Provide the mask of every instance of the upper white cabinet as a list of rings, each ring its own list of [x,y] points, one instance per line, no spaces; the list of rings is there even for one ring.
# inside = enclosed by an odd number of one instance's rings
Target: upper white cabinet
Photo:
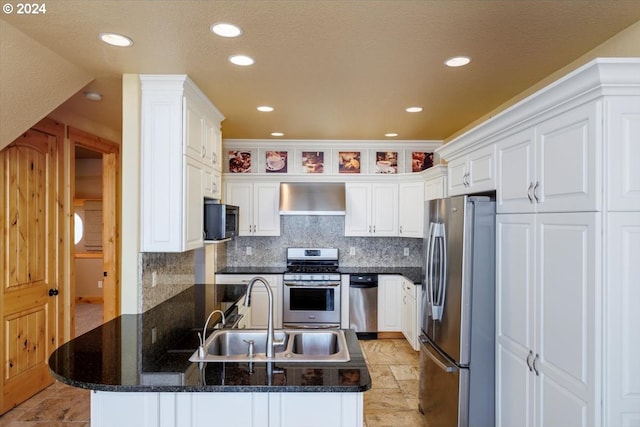
[[[495,169],[495,145],[490,146],[479,149],[450,160],[448,164],[448,192],[449,196],[482,192],[496,190]]]
[[[401,182],[399,185],[399,202],[398,206],[399,224],[398,235],[401,237],[406,237],[423,238],[424,208],[424,181],[418,181],[416,182]]]
[[[280,187],[279,182],[270,182],[254,183],[243,180],[234,181],[229,179],[226,184],[226,191],[224,197],[225,202],[229,204],[239,206],[240,210],[239,223],[239,236],[280,236],[279,195]]]
[[[142,225],[141,248],[142,252],[181,252],[201,247],[203,243],[203,197],[214,197],[220,193],[220,173],[216,175],[211,162],[207,160],[213,153],[207,154],[205,121],[219,132],[223,116],[186,75],[141,75],[141,184],[141,219]]]
[[[498,174],[498,191],[497,212],[548,212],[593,211],[600,207],[600,178],[603,158],[597,154],[601,151],[601,102],[594,101],[562,113],[537,125],[505,138],[497,142]]]
[[[424,200],[430,200],[439,199],[447,197],[447,166],[441,165],[436,165],[423,173],[425,180],[425,191]]]
[[[640,96],[613,96],[607,98],[604,103],[605,131],[605,149],[608,166],[604,174],[608,184],[607,189],[607,208],[612,211],[640,211]]]
[[[386,183],[348,182],[345,187],[346,195],[345,236],[370,236],[385,237],[398,235],[398,183]]]

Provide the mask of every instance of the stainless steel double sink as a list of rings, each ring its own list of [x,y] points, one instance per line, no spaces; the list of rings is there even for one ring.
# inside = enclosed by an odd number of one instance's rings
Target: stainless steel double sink
[[[350,355],[348,350],[344,330],[275,330],[275,341],[283,343],[274,347],[274,355],[271,359],[266,357],[267,330],[230,329],[221,329],[213,332],[205,341],[203,357],[197,349],[189,360],[193,362],[267,362],[271,361],[290,362],[346,362],[350,360]]]

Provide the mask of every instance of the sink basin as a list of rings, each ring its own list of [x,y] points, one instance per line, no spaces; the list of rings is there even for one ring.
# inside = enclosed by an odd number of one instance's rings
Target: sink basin
[[[274,348],[274,357],[269,359],[266,356],[266,346],[267,334],[266,330],[231,329],[233,330],[215,330],[205,341],[205,352],[204,357],[199,357],[197,349],[190,358],[190,362],[264,362],[268,361],[293,362],[345,362],[350,360],[344,332],[340,330],[279,330],[275,332],[275,340],[284,342]],[[249,347],[252,340],[254,348],[253,354],[249,354]]]
[[[294,354],[297,354],[313,356],[328,356],[336,354],[340,351],[339,344],[339,335],[331,332],[322,331],[324,332],[306,333],[298,333],[293,335],[293,344],[291,349]]]
[[[237,356],[248,355],[250,341],[254,343],[254,354],[266,353],[266,341],[267,335],[265,331],[260,330],[239,332],[236,330],[229,331],[225,330],[218,333],[214,333],[215,337],[207,344],[205,341],[205,348],[208,354],[216,356]],[[284,344],[274,347],[274,352],[280,352],[285,351],[288,337],[282,330],[275,333],[275,340],[280,341],[284,339]]]

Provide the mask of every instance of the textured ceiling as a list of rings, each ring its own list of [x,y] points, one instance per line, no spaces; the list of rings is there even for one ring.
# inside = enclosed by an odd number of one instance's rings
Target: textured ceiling
[[[509,1],[429,1],[425,0],[349,1],[251,1],[98,1],[46,0],[46,15],[33,16],[5,15],[1,18],[69,61],[88,71],[96,79],[87,87],[105,93],[102,103],[90,103],[77,94],[64,107],[117,130],[121,129],[121,74],[126,73],[187,73],[227,118],[223,124],[224,138],[266,139],[272,131],[285,132],[284,139],[384,139],[385,132],[397,132],[402,140],[444,139],[640,19],[640,1],[605,0]],[[98,41],[98,33],[106,31],[123,33],[134,39],[134,46],[126,49],[107,46]],[[223,39],[210,33],[210,24],[221,21],[235,23],[245,31],[238,39]],[[256,64],[244,69],[228,63],[228,56],[240,53],[255,57]],[[454,70],[443,66],[444,59],[457,55],[469,55],[473,63]],[[257,113],[256,106],[266,104],[276,108],[273,113]],[[424,107],[424,112],[409,115],[403,109],[416,105]]]

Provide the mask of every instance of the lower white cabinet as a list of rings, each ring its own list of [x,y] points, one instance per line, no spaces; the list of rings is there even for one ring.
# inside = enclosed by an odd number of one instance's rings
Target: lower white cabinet
[[[599,353],[600,293],[601,282],[595,261],[601,257],[600,243],[601,213],[562,213],[558,214],[506,214],[497,216],[496,329],[497,333],[496,370],[496,425],[500,427],[525,426],[597,426],[601,400],[599,371],[601,361]]]
[[[91,427],[200,427],[223,426],[264,427],[324,427],[329,426],[362,427],[364,419],[363,393],[249,393],[227,392],[169,392],[153,393],[92,391],[91,396]]]
[[[638,331],[640,318],[640,212],[609,212],[607,219],[606,233],[607,237],[605,258],[606,286],[603,291],[605,325],[602,342],[605,378],[604,409],[602,426],[631,426],[640,425],[640,342]]]
[[[398,275],[378,275],[378,332],[400,332],[402,329],[402,289],[403,277]]]
[[[250,307],[244,312],[244,316],[238,326],[250,329],[266,329],[268,324],[268,311],[269,307],[267,289],[260,283],[256,283],[253,287],[251,294]],[[282,328],[283,295],[282,286],[283,286],[282,275],[263,275],[262,277],[267,280],[273,295],[274,309],[273,316],[275,328]],[[255,275],[235,274],[216,274],[215,281],[217,286],[230,285],[247,285]],[[239,302],[239,306],[244,305]]]
[[[421,319],[420,302],[421,304],[421,288],[410,281],[403,278],[402,287],[402,305],[401,309],[402,315],[402,333],[415,351],[419,351],[418,331],[420,330],[419,319]]]

